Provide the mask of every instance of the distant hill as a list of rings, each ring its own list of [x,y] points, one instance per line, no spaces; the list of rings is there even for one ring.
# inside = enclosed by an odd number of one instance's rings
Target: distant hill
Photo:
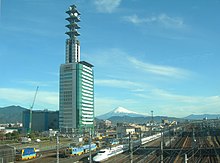
[[[210,119],[216,119],[220,117],[220,114],[204,114],[198,115],[192,114],[186,117],[184,117],[184,119],[193,120],[201,120],[205,118]]]
[[[28,109],[18,106],[8,106],[6,107],[1,107],[0,110],[0,123],[13,123],[20,122],[21,124],[22,120],[22,112]]]
[[[110,120],[113,124],[122,123],[130,123],[141,124],[146,123],[151,121],[151,117],[150,116],[146,117],[137,117],[121,116],[114,116],[110,118],[107,119]],[[162,119],[167,119],[169,121],[176,121],[181,122],[179,121],[184,121],[184,119],[177,118],[173,117],[161,116],[157,116],[153,117],[153,120],[156,122],[162,122]]]
[[[146,123],[151,121],[152,117],[146,114],[136,113],[138,112],[131,111],[122,107],[117,107],[117,108],[112,111],[111,111],[107,113],[96,117],[98,119],[106,120],[106,119],[110,120],[113,124],[122,123],[122,122],[127,123],[132,123],[141,124]],[[155,116],[154,115],[153,120],[157,122],[161,122],[163,120],[161,119],[166,119],[170,121],[174,121],[174,120],[179,122],[181,121],[185,121],[185,119],[172,117],[162,116]]]

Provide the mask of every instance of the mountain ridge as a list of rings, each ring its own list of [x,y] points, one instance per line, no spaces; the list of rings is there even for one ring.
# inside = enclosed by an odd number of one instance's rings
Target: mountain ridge
[[[183,118],[185,119],[194,120],[198,120],[207,119],[205,118],[210,119],[219,119],[220,115],[220,114],[191,114],[185,117]]]
[[[118,107],[114,109],[114,110],[99,116],[96,116],[96,119],[101,119],[105,120],[107,119],[112,121],[119,122],[124,120],[130,122],[140,122],[147,121],[151,120],[151,116],[144,114],[139,113],[126,109],[122,107]],[[1,107],[0,108],[0,123],[11,123],[22,122],[22,112],[29,109],[20,106],[12,105],[11,106]],[[220,118],[220,114],[192,114],[185,117],[179,118],[164,116],[154,116],[154,120],[156,121],[160,121],[162,119],[171,119],[190,120],[194,120],[211,119],[215,119]]]
[[[11,106],[1,107],[0,108],[0,123],[17,123],[17,122],[21,123],[22,121],[22,112],[26,110],[27,110],[29,109],[20,106],[12,105]]]
[[[107,119],[109,120],[114,124],[116,125],[118,123],[127,123],[142,124],[151,122],[152,119],[151,116],[141,117],[134,117],[124,116],[120,117],[118,116],[114,116]],[[160,122],[164,119],[167,119],[169,121],[175,121],[180,122],[185,121],[185,119],[172,117],[162,116],[155,116],[153,119],[154,122]]]

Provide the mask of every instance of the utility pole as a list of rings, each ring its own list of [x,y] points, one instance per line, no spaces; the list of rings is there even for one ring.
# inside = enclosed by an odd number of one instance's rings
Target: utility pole
[[[57,132],[56,136],[56,140],[57,154],[57,163],[59,163],[59,137]]]
[[[152,125],[154,123],[153,116],[153,110],[151,110],[151,119]]]
[[[185,158],[184,163],[187,163],[188,157],[187,159],[187,154],[185,154]]]
[[[161,129],[161,141],[160,145],[161,149],[161,153],[160,162],[163,163],[163,150],[164,140],[163,129]]]
[[[130,157],[130,163],[133,163],[133,141],[132,143],[131,133],[129,131],[129,143]]]
[[[89,162],[92,163],[92,159],[91,150],[91,139],[92,135],[91,132],[91,128],[89,128]]]
[[[163,163],[163,143],[162,140],[160,144],[161,148],[161,152],[160,163]]]
[[[150,130],[150,135],[153,135],[153,132],[152,134],[153,130],[154,121],[153,118],[153,110],[151,110],[151,117]]]
[[[140,143],[140,147],[142,142],[142,140],[141,142],[142,136],[142,131],[140,129],[140,136],[139,134]]]
[[[171,136],[171,128],[169,126],[169,133],[170,145],[170,150],[171,148],[171,143],[172,139]]]
[[[192,129],[193,135],[193,145],[192,143],[193,147],[193,163],[195,159],[194,153],[195,155],[195,151],[194,151],[196,143],[195,134],[194,129],[194,125]]]

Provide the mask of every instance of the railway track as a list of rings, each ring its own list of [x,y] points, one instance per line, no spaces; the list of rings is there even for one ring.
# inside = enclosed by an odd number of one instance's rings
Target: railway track
[[[164,147],[164,152],[163,159],[164,163],[179,163],[184,162],[186,152],[188,157],[187,159],[189,163],[216,163],[220,162],[220,159],[218,153],[220,152],[216,150],[215,149],[220,147],[219,138],[218,140],[219,137],[215,135],[198,135],[194,138],[190,132],[187,132],[190,134],[184,134],[183,137],[176,137],[175,141],[172,143],[172,147],[174,151],[172,151],[172,149],[168,152],[165,151],[169,148],[168,147]],[[160,162],[161,156],[160,158],[159,145],[162,139],[158,139],[155,141],[151,142],[147,145],[145,145],[146,149],[143,148],[137,148],[133,149],[133,156],[132,158],[134,163],[143,163],[150,162],[148,163],[155,162]],[[113,162],[121,163],[130,162],[131,160],[130,154],[128,151],[123,153],[116,156],[114,156],[103,162],[107,163],[115,163]],[[83,163],[88,162],[87,158],[85,155],[83,160],[83,158],[60,158],[60,162],[73,162],[79,160],[79,163]],[[44,156],[46,157],[39,162],[45,163],[51,163],[56,161],[56,157],[55,152],[48,153],[48,156]],[[213,154],[209,154],[209,150],[208,151],[208,152],[204,154],[205,150],[205,149],[211,149],[212,153]],[[153,148],[151,151],[147,150],[150,147],[155,147],[155,149],[153,152]],[[36,160],[36,163],[40,161]],[[213,152],[214,150],[215,152],[214,154]]]
[[[178,144],[179,146],[178,147],[182,149],[180,150],[178,155],[170,160],[170,162],[179,163],[177,162],[182,162],[181,151],[182,153],[183,147],[184,149],[187,145],[188,147],[189,141],[190,143],[190,138],[188,136],[181,139],[183,140]]]
[[[203,163],[216,163],[220,162],[220,159],[218,154],[215,148],[219,148],[220,146],[218,138],[218,136],[214,136],[196,137],[196,138],[195,142],[191,135],[187,135],[187,136],[180,138],[179,137],[175,143],[173,143],[173,148],[176,149],[181,149],[178,154],[174,154],[173,156],[169,156],[165,155],[163,159],[164,163],[175,163],[184,162],[185,158],[185,156],[184,152],[188,151],[187,152],[188,156],[186,155],[188,162]],[[160,156],[155,154],[150,155],[149,153],[147,157],[140,157],[135,161],[133,161],[139,163],[146,162],[160,162]],[[207,149],[214,149],[215,153],[213,154],[206,153],[204,156],[199,149],[202,149]],[[203,151],[204,154],[204,150]]]
[[[200,124],[199,123],[200,127],[193,126],[189,126],[185,128],[183,133],[180,133],[172,144],[172,148],[168,149],[169,145],[164,147],[163,156],[163,162],[166,163],[179,163],[184,162],[185,158],[190,163],[216,163],[220,162],[220,130],[214,131],[213,128],[202,128]],[[144,159],[142,159],[143,162],[160,162],[160,157],[161,153],[159,149],[159,143],[157,142],[158,151],[154,154],[150,155]],[[140,162],[137,163],[141,163],[141,161]]]
[[[130,157],[128,152],[124,152],[124,153],[114,156],[103,162],[108,163],[116,162],[119,163],[129,162],[130,158]]]

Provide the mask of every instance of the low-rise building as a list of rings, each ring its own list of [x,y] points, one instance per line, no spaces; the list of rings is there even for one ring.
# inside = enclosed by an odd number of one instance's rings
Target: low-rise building
[[[106,127],[111,127],[112,126],[112,122],[109,120],[104,120],[104,123]]]
[[[168,119],[162,119],[162,124],[165,125],[169,125],[169,123]]]
[[[4,134],[16,132],[18,132],[18,128],[12,128],[0,127],[0,131]]]
[[[101,120],[97,123],[96,121],[96,127],[99,129],[106,129],[112,126],[112,122],[109,120]]]
[[[144,132],[151,130],[150,129],[150,127],[144,124],[143,125],[137,124],[130,124],[130,126],[134,127],[136,130],[136,132],[141,132],[139,131]]]
[[[44,131],[48,131],[50,129],[59,129],[59,111],[50,111],[46,110],[42,111],[38,110],[36,111],[32,111],[32,125],[31,130],[34,131],[40,131],[40,132]],[[23,126],[23,131],[26,132],[29,130],[30,115],[30,111],[28,110],[23,112],[22,122]]]
[[[130,133],[130,134],[134,134],[135,132],[135,128],[131,126],[128,126],[122,123],[118,123],[116,129],[117,134],[118,138],[120,138],[124,137]]]

